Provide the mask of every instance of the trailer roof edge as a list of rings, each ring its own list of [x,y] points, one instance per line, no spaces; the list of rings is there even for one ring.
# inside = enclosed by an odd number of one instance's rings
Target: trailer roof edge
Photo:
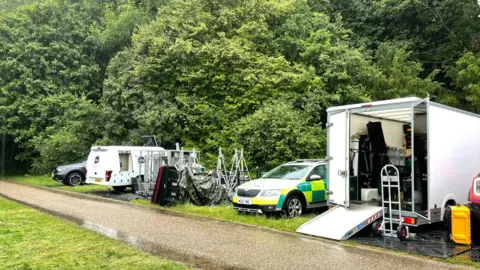
[[[371,107],[376,106],[394,104],[404,103],[408,103],[421,102],[423,99],[416,97],[406,97],[408,98],[403,98],[393,99],[378,101],[361,103],[345,105],[332,107],[328,108],[327,111],[328,112],[358,108],[369,106]]]
[[[143,151],[141,150],[148,151],[161,151],[166,150],[162,147],[158,146],[157,147],[153,146],[112,146],[105,146],[95,145],[90,148],[92,150],[102,149],[117,150],[124,150]]]
[[[440,103],[429,101],[430,105],[432,105],[449,110],[464,114],[479,118],[480,118],[480,115],[475,113],[460,109],[446,105]]]

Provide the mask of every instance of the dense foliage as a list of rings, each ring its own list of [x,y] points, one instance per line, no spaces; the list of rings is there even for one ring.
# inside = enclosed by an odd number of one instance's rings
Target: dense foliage
[[[155,135],[163,147],[172,148],[176,142],[202,150],[205,163],[212,165],[219,145],[228,151],[242,146],[253,166],[270,167],[294,158],[312,158],[325,156],[325,109],[329,106],[364,101],[408,96],[431,97],[441,102],[479,113],[480,102],[480,9],[476,1],[430,0],[317,1],[299,0],[162,0],[102,0],[0,0],[0,91],[1,131],[13,145],[7,159],[10,167],[25,161],[37,173],[47,172],[56,164],[84,158],[91,144],[138,144],[140,135]]]

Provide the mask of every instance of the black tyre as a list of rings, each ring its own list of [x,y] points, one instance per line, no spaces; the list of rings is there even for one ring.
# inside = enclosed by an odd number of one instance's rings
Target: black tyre
[[[444,228],[448,230],[449,233],[451,229],[451,210],[450,205],[447,205],[445,208],[444,212],[443,221]]]
[[[408,235],[408,229],[407,227],[403,225],[399,225],[397,228],[397,236],[401,241],[405,241],[407,239]]]
[[[126,190],[127,186],[113,186],[113,189],[118,192],[124,192]]]
[[[453,243],[454,245],[454,243],[451,232],[448,232],[448,241],[449,243]]]
[[[72,186],[79,186],[84,181],[84,177],[81,173],[77,172],[74,172],[69,174],[64,182],[64,184]]]
[[[289,218],[293,218],[300,217],[304,212],[304,206],[303,202],[299,196],[297,195],[293,195],[289,197],[288,197],[287,201],[284,204],[283,211],[285,216]]]
[[[372,231],[374,236],[380,236],[382,233],[380,229],[382,224],[382,222],[377,220],[378,221],[374,221],[372,225]]]
[[[471,210],[471,229],[472,227],[471,233],[471,237],[473,244],[478,245],[480,244],[480,230],[477,228],[480,228],[480,213],[475,211]],[[473,207],[469,208],[472,209]]]

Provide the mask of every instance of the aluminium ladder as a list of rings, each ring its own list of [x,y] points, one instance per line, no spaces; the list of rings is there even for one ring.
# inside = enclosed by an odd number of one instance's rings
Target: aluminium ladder
[[[400,192],[400,177],[399,170],[395,166],[388,164],[383,167],[381,171],[382,206],[383,216],[383,221],[380,228],[384,236],[394,237],[397,231],[393,229],[393,224],[398,224],[399,227],[402,223],[401,205]],[[398,217],[394,218],[393,215],[393,206],[398,206]],[[397,200],[392,200],[392,189],[394,189],[398,192],[396,194]],[[395,170],[395,175],[390,175],[388,171],[389,168]],[[385,197],[385,187],[388,191],[388,198]],[[386,215],[386,208],[388,208],[388,212]],[[387,223],[389,226],[387,229]]]

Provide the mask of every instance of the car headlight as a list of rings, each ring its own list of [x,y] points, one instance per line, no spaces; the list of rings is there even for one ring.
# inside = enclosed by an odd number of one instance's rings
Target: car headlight
[[[480,179],[476,179],[475,181],[474,194],[478,196],[479,194],[480,196]]]
[[[265,190],[260,193],[260,196],[269,197],[271,197],[280,195],[281,191],[280,189],[275,189],[273,190]]]
[[[63,171],[65,169],[61,168],[57,168],[56,171],[59,172]]]

